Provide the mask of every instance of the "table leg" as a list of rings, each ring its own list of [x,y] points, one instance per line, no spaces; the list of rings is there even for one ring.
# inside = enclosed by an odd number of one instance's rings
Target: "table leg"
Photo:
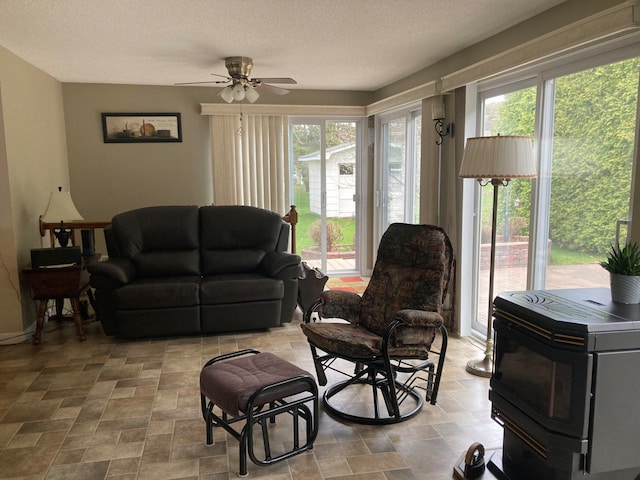
[[[41,335],[43,327],[44,321],[44,317],[47,307],[48,301],[47,299],[43,299],[39,301],[38,314],[36,324],[36,330],[32,338],[33,345],[39,345],[41,341]]]
[[[82,319],[80,313],[79,298],[70,298],[71,306],[72,304],[73,315],[80,341],[86,340],[86,337],[84,333],[82,323]]]
[[[55,300],[56,308],[56,320],[60,322],[64,320],[63,312],[64,302],[64,298],[58,298]]]

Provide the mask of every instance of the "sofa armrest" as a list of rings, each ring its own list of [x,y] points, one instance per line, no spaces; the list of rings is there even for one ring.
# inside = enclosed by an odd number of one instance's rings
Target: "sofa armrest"
[[[117,288],[125,284],[129,283],[136,278],[136,267],[131,261],[123,258],[114,258],[106,261],[90,263],[87,268],[91,274],[90,281],[92,287],[100,289],[110,289]]]
[[[261,263],[260,270],[263,275],[273,278],[277,278],[283,275],[297,278],[299,271],[299,267],[301,260],[301,256],[280,251],[276,251],[266,254]]]

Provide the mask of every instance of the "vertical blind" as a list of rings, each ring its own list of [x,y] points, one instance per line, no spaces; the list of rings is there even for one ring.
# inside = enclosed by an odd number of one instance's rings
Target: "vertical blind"
[[[259,115],[234,114],[230,115],[211,115],[213,191],[214,205],[248,205],[267,209],[284,214],[288,211],[290,195],[289,177],[290,173],[288,150],[288,117],[279,115]]]

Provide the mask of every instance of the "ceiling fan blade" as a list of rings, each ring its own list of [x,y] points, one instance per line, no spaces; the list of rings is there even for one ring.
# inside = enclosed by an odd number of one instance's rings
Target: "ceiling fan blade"
[[[289,90],[279,87],[278,87],[268,84],[261,83],[256,85],[256,88],[260,88],[263,89],[268,92],[279,95],[284,95],[290,92],[289,91]]]
[[[209,84],[221,84],[228,83],[229,79],[224,81],[210,81],[190,82],[186,82],[176,83],[173,85],[177,86],[186,85]]]
[[[297,84],[297,83],[294,79],[286,77],[283,77],[279,78],[256,78],[252,79],[253,82],[264,83],[290,84]]]

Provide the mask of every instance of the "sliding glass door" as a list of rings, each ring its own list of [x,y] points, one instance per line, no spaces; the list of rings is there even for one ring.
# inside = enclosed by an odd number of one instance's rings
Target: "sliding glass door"
[[[357,241],[358,221],[357,208],[361,127],[357,120],[332,120],[291,118],[290,123],[290,157],[292,161],[294,203],[298,211],[299,221],[297,228],[297,252],[307,263],[329,273],[358,271],[358,252]]]
[[[523,81],[479,90],[479,135],[528,135],[535,139],[535,149],[539,165],[538,179],[532,180],[516,180],[499,190],[495,286],[494,294],[509,290],[608,287],[608,274],[598,264],[613,243],[625,240],[632,188],[633,161],[637,140],[637,119],[640,58],[631,58],[590,67],[583,64],[563,65],[562,70],[542,72]],[[476,189],[475,216],[473,314],[472,327],[482,334],[486,329],[488,297],[488,252],[490,237],[492,190],[490,186]]]

